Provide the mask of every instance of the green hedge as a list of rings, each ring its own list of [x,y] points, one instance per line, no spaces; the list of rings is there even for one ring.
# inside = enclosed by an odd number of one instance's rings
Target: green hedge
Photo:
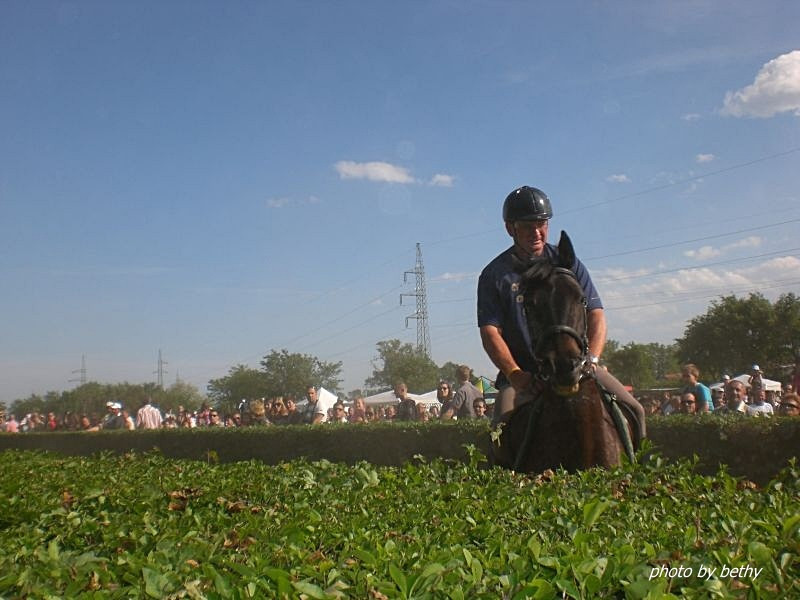
[[[0,449],[42,449],[69,455],[91,455],[105,451],[120,453],[131,451],[143,452],[156,448],[166,457],[228,462],[257,459],[271,465],[302,458],[313,460],[324,459],[352,464],[362,460],[381,466],[401,465],[417,455],[427,458],[466,459],[465,445],[471,444],[485,452],[489,445],[489,428],[485,423],[469,422],[427,423],[382,423],[366,425],[331,425],[224,429],[166,430],[154,431],[64,432],[0,435]],[[665,418],[651,418],[648,422],[648,434],[654,450],[669,459],[698,455],[697,471],[704,474],[714,474],[722,463],[734,474],[763,484],[778,473],[800,449],[800,418],[763,419],[707,416],[701,417],[677,416]]]

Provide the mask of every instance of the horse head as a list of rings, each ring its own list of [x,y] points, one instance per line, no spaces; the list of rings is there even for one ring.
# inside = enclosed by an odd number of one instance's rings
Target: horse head
[[[532,351],[538,367],[536,377],[548,384],[560,395],[567,396],[577,391],[587,363],[588,352],[586,300],[572,268],[575,262],[575,253],[568,235],[562,231],[558,247],[558,256],[555,262],[546,257],[537,257],[522,265],[520,288],[526,320],[533,346]]]

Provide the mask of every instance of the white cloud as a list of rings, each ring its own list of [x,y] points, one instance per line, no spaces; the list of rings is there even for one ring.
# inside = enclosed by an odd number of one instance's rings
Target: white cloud
[[[465,281],[476,281],[479,275],[479,272],[460,272],[454,273],[446,272],[441,275],[430,279],[429,280],[430,283],[441,282],[454,282],[459,283]]]
[[[278,209],[295,204],[303,205],[312,204],[316,204],[320,202],[320,199],[315,196],[311,195],[306,198],[297,200],[287,197],[279,197],[267,199],[266,204],[268,208],[274,208]]]
[[[358,163],[353,161],[340,161],[335,164],[335,168],[342,179],[365,179],[373,181],[392,183],[415,183],[415,180],[406,168],[390,164],[391,163],[373,161],[373,162]]]
[[[697,113],[689,113],[682,116],[681,119],[687,121],[693,121],[701,119],[701,115]]]
[[[696,250],[689,250],[683,253],[685,256],[699,260],[706,260],[720,255],[722,250],[715,249],[711,246],[706,245]]]
[[[269,208],[281,208],[290,204],[291,200],[286,197],[280,197],[278,198],[271,198],[267,199],[266,203]]]
[[[609,318],[609,337],[625,343],[629,341],[670,343],[682,333],[688,320],[707,311],[712,300],[731,293],[741,298],[756,291],[773,301],[781,294],[796,288],[794,281],[800,278],[800,259],[793,256],[784,256],[741,267],[710,266],[659,274],[612,268],[598,271],[596,280],[602,283],[601,293]],[[757,238],[748,238],[732,245],[755,244]]]
[[[695,160],[698,163],[705,163],[710,162],[716,159],[716,155],[709,153],[705,154],[701,153],[696,155]]]
[[[607,177],[606,180],[607,182],[616,183],[629,183],[631,181],[627,175],[623,174],[614,174]]]
[[[430,181],[430,185],[442,187],[452,187],[455,179],[455,177],[451,175],[436,173]]]
[[[724,247],[725,250],[739,248],[745,248],[760,247],[762,242],[762,238],[755,236],[750,236],[748,237],[733,243],[729,244]]]
[[[767,118],[782,112],[793,111],[795,115],[800,116],[800,50],[795,50],[786,54],[781,55],[765,64],[756,76],[752,84],[738,91],[726,93],[721,114],[726,116]]]

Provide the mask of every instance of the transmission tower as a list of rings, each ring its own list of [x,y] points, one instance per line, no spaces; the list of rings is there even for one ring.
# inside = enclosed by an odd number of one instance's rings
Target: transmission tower
[[[157,374],[157,384],[160,389],[163,389],[164,383],[164,376],[168,371],[164,368],[168,363],[162,359],[162,353],[160,348],[158,352],[158,357],[157,370],[153,373]]]
[[[84,353],[81,360],[81,368],[77,370],[73,370],[72,374],[80,373],[79,378],[67,380],[70,382],[78,382],[83,386],[87,381],[87,373],[85,355]]]
[[[404,272],[404,283],[408,281],[407,276],[411,274],[415,275],[415,289],[414,293],[404,293],[400,295],[400,304],[402,305],[403,296],[409,296],[416,297],[416,312],[406,318],[406,328],[410,319],[417,319],[417,350],[424,353],[427,357],[431,358],[431,349],[428,318],[424,268],[421,247],[421,243],[416,243],[416,264],[413,270]]]

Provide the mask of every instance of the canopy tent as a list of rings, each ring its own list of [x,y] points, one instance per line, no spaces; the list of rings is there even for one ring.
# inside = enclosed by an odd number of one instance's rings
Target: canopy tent
[[[364,400],[366,405],[393,404],[400,402],[392,389],[387,391],[383,392],[366,397]],[[418,404],[422,403],[427,406],[436,405],[438,404],[436,393],[438,393],[434,390],[423,394],[413,394],[409,393],[408,397],[412,399]]]
[[[781,392],[782,387],[780,382],[761,377],[766,391],[772,391]],[[750,374],[743,374],[733,378],[733,380],[739,381],[749,388],[750,386]],[[724,386],[724,382],[719,382],[708,386],[712,389],[722,389]]]
[[[483,376],[479,376],[477,384],[476,382],[476,387],[480,390],[485,397],[494,396],[499,392],[494,386],[494,382]]]

